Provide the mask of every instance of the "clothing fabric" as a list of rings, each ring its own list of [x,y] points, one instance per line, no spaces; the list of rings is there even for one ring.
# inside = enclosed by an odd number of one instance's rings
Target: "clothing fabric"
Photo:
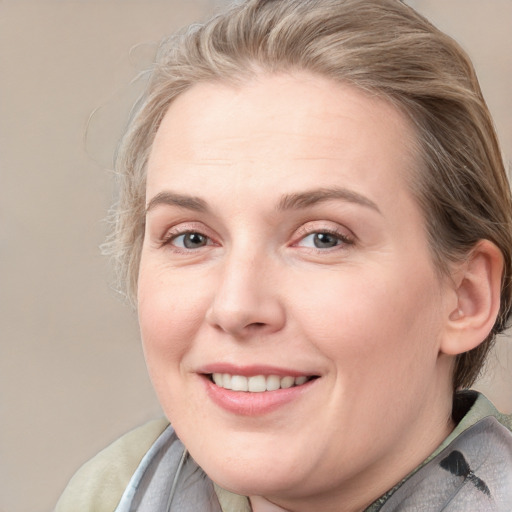
[[[169,424],[165,420],[148,424],[123,437],[85,465],[73,478],[58,503],[54,512],[251,512],[248,498],[225,491],[215,485],[189,455]],[[454,404],[454,418],[459,424],[435,452],[401,482],[371,505],[365,512],[512,512],[512,416],[501,415],[484,396],[473,392],[457,394]]]

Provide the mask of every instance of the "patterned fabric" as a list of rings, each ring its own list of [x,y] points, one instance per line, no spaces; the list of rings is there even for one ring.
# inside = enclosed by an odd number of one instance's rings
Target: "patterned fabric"
[[[183,445],[170,425],[162,434],[147,453],[132,478],[122,497],[116,512],[166,512],[170,511],[189,512],[222,512],[213,484],[192,458],[188,456]]]
[[[383,512],[507,512],[512,512],[512,434],[493,417],[487,417],[477,423],[462,434],[438,455],[409,478],[376,510]]]
[[[123,437],[83,467],[72,480],[56,508],[58,512],[203,512],[251,512],[249,501],[246,497],[233,494],[214,485],[192,458],[187,456],[184,448],[171,427],[163,421],[143,427]],[[485,397],[474,392],[467,392],[457,395],[453,410],[456,428],[437,450],[412,473],[369,507],[365,512],[512,512],[512,416],[501,415]],[[119,478],[132,466],[130,479]]]

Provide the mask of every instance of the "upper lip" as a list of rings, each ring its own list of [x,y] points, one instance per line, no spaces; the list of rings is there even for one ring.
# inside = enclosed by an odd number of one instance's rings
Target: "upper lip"
[[[242,366],[219,362],[205,365],[200,368],[197,373],[204,374],[223,373],[233,375],[237,375],[249,377],[259,375],[269,376],[270,375],[274,375],[282,377],[289,376],[295,377],[306,376],[310,377],[318,375],[317,373],[269,365],[242,365]]]

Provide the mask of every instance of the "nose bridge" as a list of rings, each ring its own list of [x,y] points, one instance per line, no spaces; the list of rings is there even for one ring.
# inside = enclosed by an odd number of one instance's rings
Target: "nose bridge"
[[[235,336],[244,336],[252,332],[271,332],[280,329],[284,321],[284,311],[276,292],[276,283],[272,276],[276,273],[275,268],[275,262],[259,243],[252,243],[235,245],[227,252],[220,271],[217,286],[207,318],[210,323],[216,327]]]

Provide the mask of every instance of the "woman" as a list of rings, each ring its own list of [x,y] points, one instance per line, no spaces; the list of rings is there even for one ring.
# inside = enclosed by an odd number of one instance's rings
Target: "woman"
[[[466,390],[478,375],[495,335],[504,329],[511,307],[511,198],[495,133],[470,62],[459,46],[398,0],[249,0],[163,44],[144,96],[120,148],[117,164],[122,179],[115,234],[111,246],[130,297],[136,301],[146,359],[152,381],[168,420],[150,424],[125,436],[82,468],[61,498],[56,510],[241,511],[512,511],[512,419],[499,414],[483,396]]]

